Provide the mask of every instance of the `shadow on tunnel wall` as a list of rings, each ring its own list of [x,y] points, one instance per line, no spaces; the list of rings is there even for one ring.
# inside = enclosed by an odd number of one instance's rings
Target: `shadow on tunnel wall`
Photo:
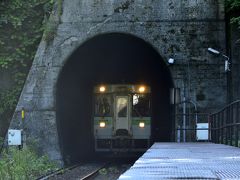
[[[141,39],[131,35],[118,33],[110,33],[96,36],[81,45],[69,58],[63,68],[58,80],[57,87],[56,108],[57,106],[57,122],[60,146],[62,154],[66,164],[73,163],[88,157],[94,150],[93,123],[93,86],[101,84],[122,84],[120,83],[145,84],[151,86],[152,92],[152,141],[170,141],[174,124],[171,118],[171,107],[169,97],[169,90],[173,85],[170,72],[163,60],[156,50],[150,45]]]

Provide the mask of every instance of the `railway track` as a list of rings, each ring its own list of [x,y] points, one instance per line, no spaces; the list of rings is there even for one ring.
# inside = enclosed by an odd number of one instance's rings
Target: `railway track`
[[[130,163],[123,163],[115,162],[111,160],[112,161],[98,162],[93,162],[83,163],[66,168],[60,169],[56,171],[41,177],[36,180],[63,180],[67,179],[70,180],[74,179],[83,180],[95,179],[100,180],[105,180],[109,179],[113,180],[116,179],[125,171],[130,167]]]
[[[106,166],[103,166],[99,168],[92,172],[80,179],[81,180],[87,180],[95,177],[99,171],[105,167]]]
[[[91,162],[89,163],[83,163],[71,166],[71,167],[59,169],[53,172],[38,178],[37,180],[55,180],[68,179],[68,180],[72,179],[76,179],[85,180],[93,178],[99,171],[100,170],[106,167],[110,162]]]

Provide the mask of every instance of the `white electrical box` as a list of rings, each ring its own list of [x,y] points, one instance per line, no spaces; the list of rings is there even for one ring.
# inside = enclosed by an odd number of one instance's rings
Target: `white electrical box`
[[[208,127],[209,127],[208,123],[197,123],[197,138],[198,142],[200,140],[206,140],[204,141],[208,140]]]
[[[21,131],[22,132],[21,130],[9,129],[8,132],[8,145],[21,145],[22,143],[22,135]]]

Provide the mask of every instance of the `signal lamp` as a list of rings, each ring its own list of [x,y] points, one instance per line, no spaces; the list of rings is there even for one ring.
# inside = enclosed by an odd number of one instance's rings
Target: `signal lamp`
[[[100,92],[105,92],[106,90],[105,86],[101,86],[99,89]]]
[[[145,123],[144,122],[140,122],[139,125],[140,128],[144,128],[145,127]]]
[[[105,128],[106,127],[106,123],[104,122],[100,122],[99,125],[101,128]]]
[[[139,92],[141,93],[145,92],[145,88],[146,89],[144,86],[140,86],[142,87],[139,87]]]

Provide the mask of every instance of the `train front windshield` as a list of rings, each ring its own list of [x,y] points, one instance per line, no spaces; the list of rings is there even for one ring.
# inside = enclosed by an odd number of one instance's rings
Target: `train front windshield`
[[[150,94],[134,94],[133,97],[132,106],[133,104],[132,113],[132,117],[149,117],[150,115]]]
[[[132,97],[132,117],[149,117],[151,114],[150,94],[133,94]],[[112,94],[103,94],[105,95],[100,94],[95,96],[95,116],[111,116],[113,113],[113,101],[111,95]],[[122,107],[117,107],[117,109],[119,109],[120,116],[123,116],[120,114],[125,114],[126,117],[126,105],[127,101],[125,101],[125,105],[123,104],[118,103],[119,105],[120,106],[121,105]],[[121,99],[117,100],[120,101]]]

